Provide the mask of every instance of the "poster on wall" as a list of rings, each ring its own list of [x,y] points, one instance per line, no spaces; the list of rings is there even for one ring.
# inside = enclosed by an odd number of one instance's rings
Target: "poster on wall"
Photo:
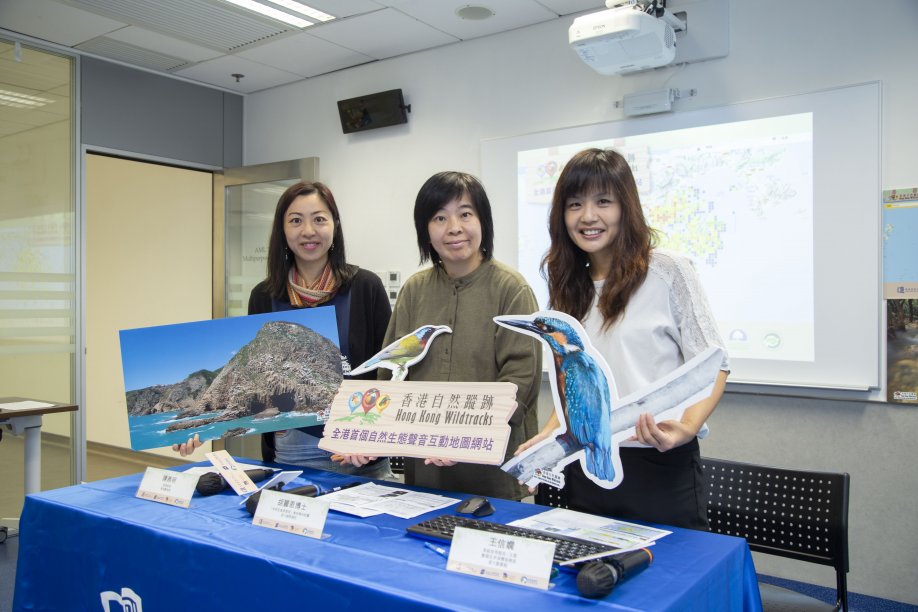
[[[918,297],[909,299],[887,299],[887,401],[893,402],[918,404]]]
[[[883,261],[884,299],[918,298],[918,231],[918,188],[914,188],[883,190]]]
[[[197,433],[202,441],[316,425],[327,421],[329,408],[342,380],[342,365],[334,306],[327,306],[264,314],[125,330],[119,332],[127,411],[132,449],[138,450],[168,446],[186,441]]]

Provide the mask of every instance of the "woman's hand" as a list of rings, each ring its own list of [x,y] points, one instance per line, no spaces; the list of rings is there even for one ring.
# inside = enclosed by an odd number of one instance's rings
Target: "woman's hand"
[[[553,431],[547,431],[543,430],[528,440],[521,444],[519,446],[514,453],[516,457],[526,450],[550,437],[553,433]]]
[[[425,465],[434,465],[440,467],[449,467],[453,466],[457,464],[457,462],[452,460],[437,458],[427,458],[424,462]]]
[[[554,435],[561,427],[560,421],[556,412],[553,410],[546,424],[540,432],[519,446],[514,453],[514,457],[535,445]]]
[[[685,444],[695,437],[697,430],[686,424],[675,420],[668,420],[656,423],[651,413],[642,413],[635,427],[635,435],[629,438],[629,441],[636,441],[655,448],[661,452],[667,451]]]
[[[377,459],[379,457],[356,454],[333,454],[330,459],[343,465],[350,465],[359,468],[364,466]]]
[[[172,444],[172,450],[179,453],[182,457],[190,455],[203,444],[200,440],[199,434],[196,434],[186,442],[179,444]]]

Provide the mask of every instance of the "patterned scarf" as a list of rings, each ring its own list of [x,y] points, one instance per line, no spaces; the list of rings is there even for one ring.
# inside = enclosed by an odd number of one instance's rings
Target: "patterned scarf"
[[[296,266],[291,266],[288,279],[288,296],[293,307],[313,307],[324,303],[333,298],[337,289],[337,283],[329,263],[327,263],[322,273],[315,283],[309,284],[305,283],[298,273]]]

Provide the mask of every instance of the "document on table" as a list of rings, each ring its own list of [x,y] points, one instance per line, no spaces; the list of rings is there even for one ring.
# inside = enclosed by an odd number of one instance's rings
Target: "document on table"
[[[323,495],[323,499],[330,502],[330,509],[362,517],[367,517],[385,513],[402,518],[412,518],[431,511],[444,508],[458,502],[460,499],[369,483]]]
[[[673,533],[669,531],[594,515],[558,508],[529,517],[511,522],[510,525],[586,540],[615,547],[624,552],[649,546],[656,540]]]
[[[53,406],[54,404],[29,400],[23,400],[23,401],[0,403],[0,410],[18,411],[19,410],[29,410],[41,408],[47,408]]]

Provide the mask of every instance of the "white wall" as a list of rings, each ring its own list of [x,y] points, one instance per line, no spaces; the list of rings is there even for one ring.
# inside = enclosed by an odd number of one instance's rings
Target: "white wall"
[[[626,77],[602,77],[583,65],[565,43],[571,17],[511,32],[359,67],[248,96],[245,107],[245,161],[249,164],[316,155],[321,158],[321,178],[331,186],[342,208],[350,261],[374,270],[401,270],[405,277],[416,268],[417,256],[411,212],[418,187],[433,172],[448,169],[480,173],[480,140],[622,118],[612,104],[625,93],[661,87],[673,69]],[[666,85],[699,91],[696,97],[679,101],[676,109],[684,110],[801,93],[876,80],[882,81],[883,188],[914,186],[918,181],[915,147],[918,137],[918,121],[911,110],[918,99],[918,75],[913,62],[918,55],[918,4],[911,0],[886,0],[874,3],[851,0],[805,2],[730,0],[730,56],[682,68]],[[879,404],[731,394],[723,401],[711,423],[714,434],[702,446],[705,455],[781,466],[844,471],[852,474],[850,591],[918,604],[918,586],[912,577],[918,562],[918,529],[914,528],[918,496],[918,472],[914,467],[918,412],[913,408]],[[398,86],[412,107],[409,124],[346,137],[341,132],[335,101]],[[832,570],[756,556],[757,568],[765,573],[829,585],[835,584]],[[500,238],[515,228],[497,225],[496,257],[513,262],[509,241]],[[514,202],[491,202],[496,209],[515,206]]]

